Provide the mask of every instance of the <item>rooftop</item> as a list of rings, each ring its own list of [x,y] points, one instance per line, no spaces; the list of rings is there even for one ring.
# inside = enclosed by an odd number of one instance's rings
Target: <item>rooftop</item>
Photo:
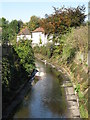
[[[19,35],[30,35],[30,33],[27,27],[23,29],[19,32]]]
[[[44,34],[44,29],[42,27],[38,27],[40,28],[37,28],[33,31],[31,32],[43,32]]]

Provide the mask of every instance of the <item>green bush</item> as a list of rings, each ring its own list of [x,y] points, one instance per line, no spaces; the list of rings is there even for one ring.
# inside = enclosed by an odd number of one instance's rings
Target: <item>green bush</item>
[[[51,58],[51,53],[49,49],[47,51],[47,57],[50,58]]]
[[[72,48],[71,50],[70,48],[69,57],[67,59],[67,63],[73,62],[72,61],[75,56],[76,50],[76,48]]]
[[[54,45],[52,43],[48,43],[46,47],[47,51],[47,57],[50,58],[53,56],[54,50]]]
[[[40,53],[40,47],[38,45],[33,48],[33,49],[35,53]]]
[[[33,50],[31,46],[31,41],[27,40],[21,40],[17,43],[19,44],[15,46],[15,50],[18,55],[20,59],[20,62],[29,74],[31,74],[31,73],[35,67],[35,61],[34,54]]]
[[[62,54],[63,49],[63,45],[61,44],[62,45],[55,46],[54,49],[54,53],[55,55],[59,55]]]
[[[40,53],[43,55],[47,55],[47,50],[46,46],[41,46],[40,49]]]
[[[10,68],[10,64],[7,58],[4,57],[2,60],[2,83],[3,89],[9,88],[9,83],[11,79]]]

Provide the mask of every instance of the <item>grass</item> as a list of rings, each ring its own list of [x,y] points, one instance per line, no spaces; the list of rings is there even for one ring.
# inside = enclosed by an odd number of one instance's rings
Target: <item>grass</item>
[[[88,118],[88,112],[86,108],[85,110],[85,106],[82,104],[80,104],[80,108],[79,106],[81,117],[84,118]]]

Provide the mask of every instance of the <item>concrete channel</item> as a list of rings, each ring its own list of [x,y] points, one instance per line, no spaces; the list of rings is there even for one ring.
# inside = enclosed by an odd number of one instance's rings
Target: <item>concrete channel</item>
[[[75,92],[74,88],[70,79],[66,72],[62,69],[61,71],[61,69],[57,69],[55,66],[48,62],[45,61],[47,60],[43,60],[39,59],[40,60],[46,64],[50,65],[51,66],[53,67],[51,68],[56,68],[57,70],[65,75],[65,79],[62,86],[63,87],[65,88],[66,97],[68,105],[68,109],[70,110],[70,116],[69,114],[68,118],[75,118],[80,119],[80,115],[79,106],[78,97],[76,93]]]

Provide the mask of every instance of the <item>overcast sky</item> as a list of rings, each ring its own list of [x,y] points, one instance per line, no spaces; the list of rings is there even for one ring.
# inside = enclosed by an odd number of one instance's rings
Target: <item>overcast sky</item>
[[[15,19],[20,20],[20,18],[23,22],[27,22],[29,21],[31,16],[34,15],[38,16],[39,17],[44,17],[46,13],[47,14],[52,14],[54,12],[52,6],[57,7],[55,8],[59,8],[63,6],[64,5],[66,7],[77,7],[79,5],[85,5],[86,7],[86,15],[88,12],[88,1],[84,0],[76,0],[76,3],[75,0],[61,0],[64,2],[58,2],[58,0],[57,1],[55,0],[48,0],[48,1],[46,0],[42,2],[39,1],[39,2],[36,2],[36,0],[32,0],[32,1],[25,0],[21,2],[20,1],[22,0],[14,0],[19,2],[11,2],[9,1],[11,0],[7,0],[10,2],[5,2],[7,1],[5,0],[2,1],[4,2],[0,2],[1,13],[0,14],[0,18],[3,17],[4,17],[8,20],[10,21]]]

